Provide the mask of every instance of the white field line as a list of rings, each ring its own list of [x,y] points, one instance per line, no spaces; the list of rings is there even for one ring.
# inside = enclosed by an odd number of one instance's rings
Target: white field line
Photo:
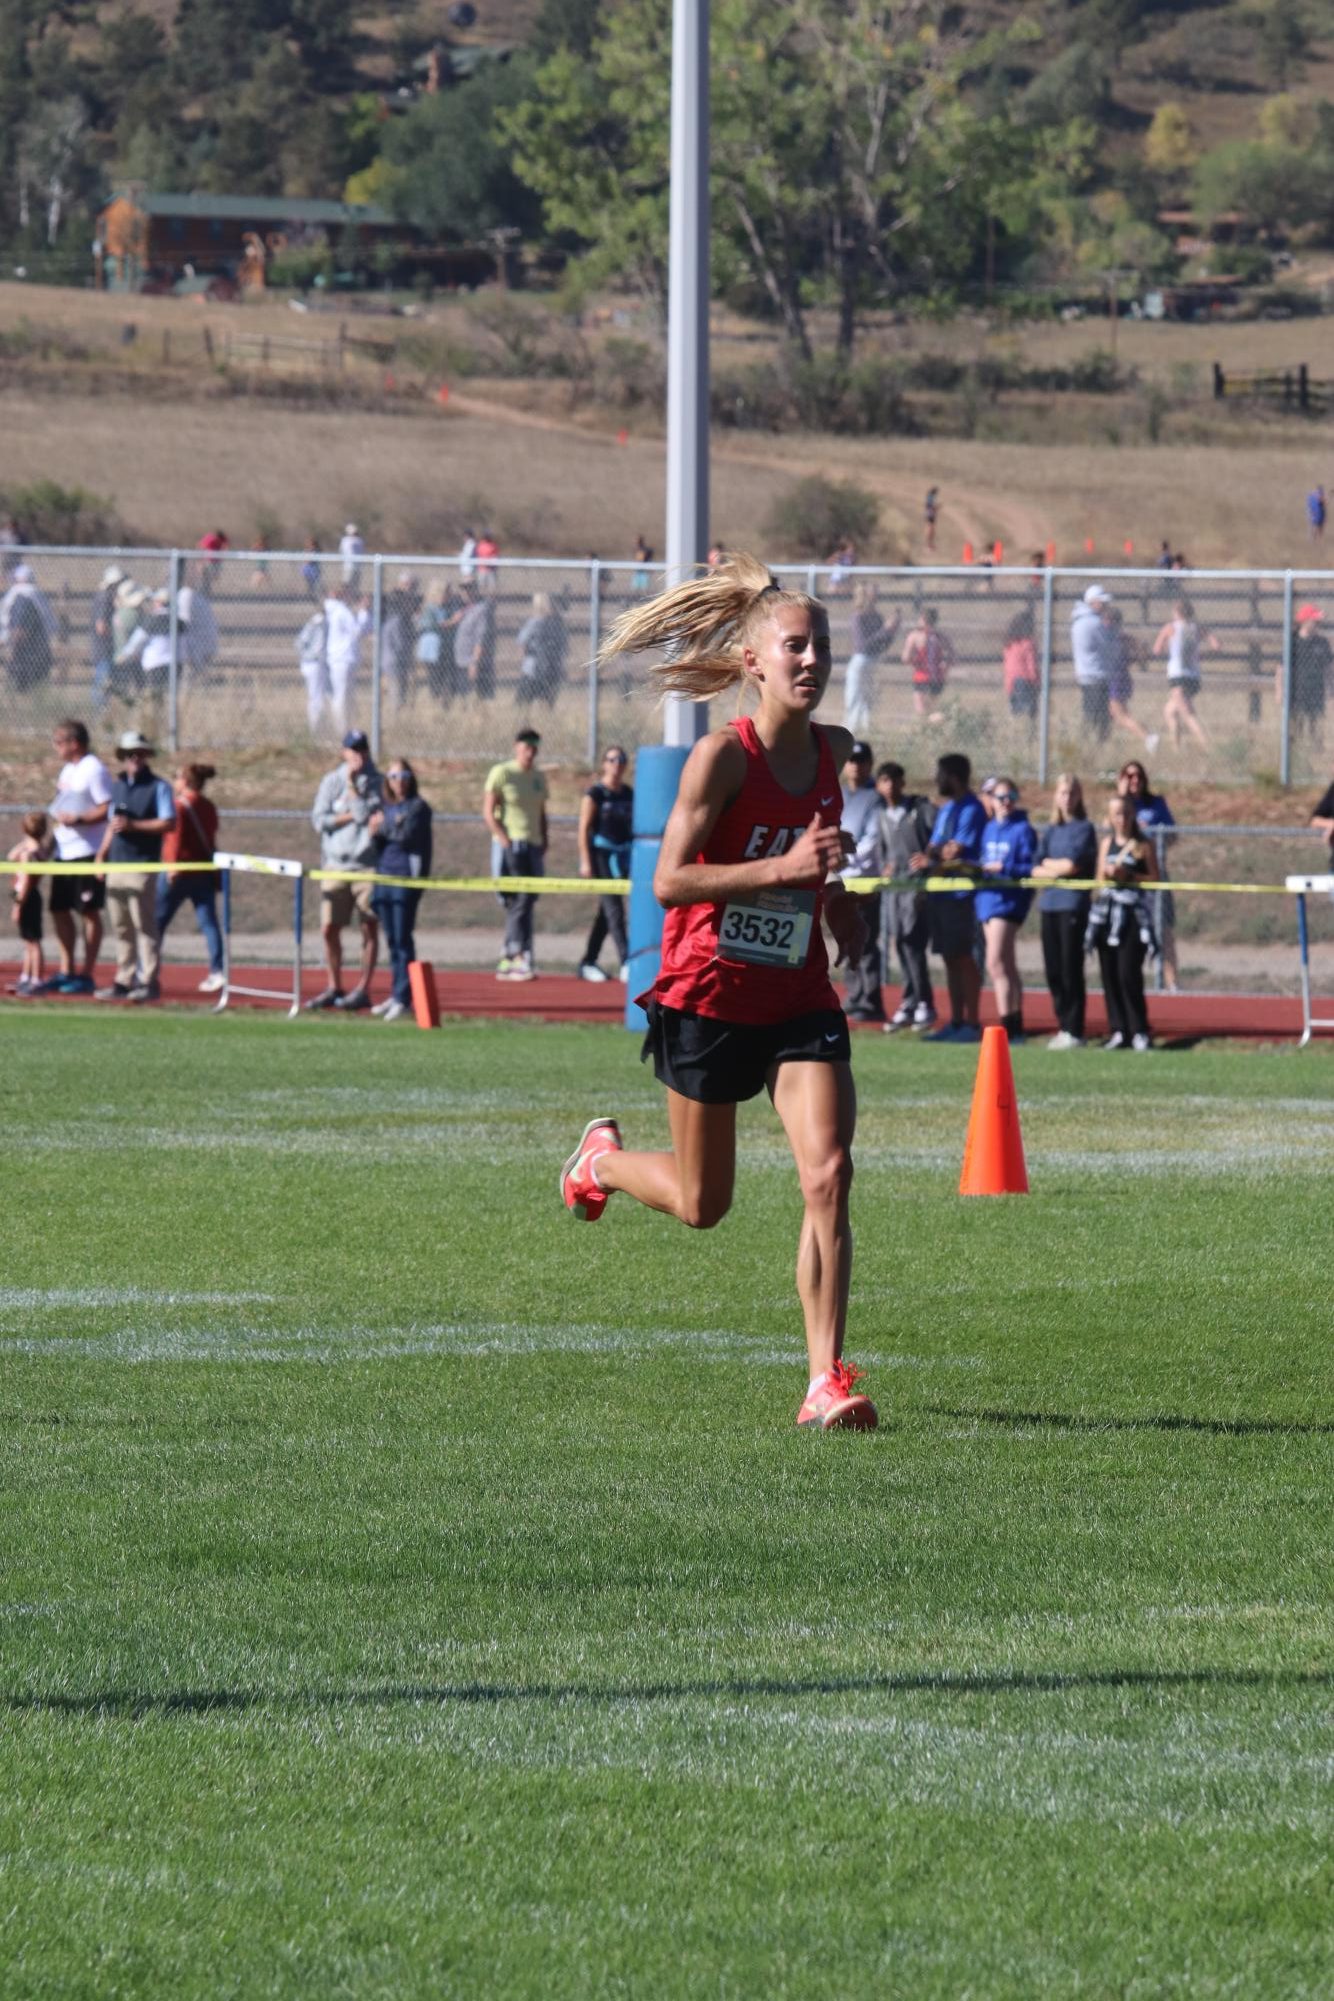
[[[163,1290],[137,1287],[33,1288],[0,1287],[0,1309],[33,1312],[110,1309],[130,1305],[158,1305],[176,1307],[184,1305],[248,1305],[273,1303],[275,1296],[266,1292],[188,1291]]]

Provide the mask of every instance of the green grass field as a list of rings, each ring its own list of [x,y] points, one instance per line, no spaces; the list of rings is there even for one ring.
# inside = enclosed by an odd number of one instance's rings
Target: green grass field
[[[790,1264],[799,1213],[792,1171],[768,1107],[744,1112],[737,1207],[717,1233],[695,1235],[621,1203],[595,1230],[572,1225],[556,1200],[556,1169],[590,1110],[617,1109],[634,1141],[665,1134],[661,1100],[631,1038],[612,1030],[450,1024],[435,1037],[333,1021],[116,1017],[66,1008],[3,1014],[0,1403],[4,1452],[0,1629],[0,1992],[20,1996],[1015,1997],[1328,1997],[1334,1989],[1334,1657],[1329,1239],[1334,1176],[1334,1066],[1327,1052],[1201,1050],[1136,1059],[1017,1052],[1033,1196],[964,1204],[955,1194],[972,1071],[970,1053],[863,1037],[853,1342],[883,1413],[878,1434],[809,1438],[791,1427],[804,1382]]]

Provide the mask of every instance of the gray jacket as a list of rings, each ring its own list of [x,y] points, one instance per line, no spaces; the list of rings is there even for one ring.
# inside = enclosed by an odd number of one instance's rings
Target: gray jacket
[[[344,763],[321,779],[311,816],[313,828],[321,835],[321,866],[336,868],[372,866],[377,851],[375,841],[367,830],[371,814],[382,805],[382,776],[370,763],[354,778]],[[353,817],[346,825],[334,826],[335,817],[350,813]]]
[[[1081,600],[1075,607],[1071,621],[1071,646],[1076,682],[1081,685],[1096,685],[1107,681],[1110,677],[1112,642],[1111,630],[1095,608]]]

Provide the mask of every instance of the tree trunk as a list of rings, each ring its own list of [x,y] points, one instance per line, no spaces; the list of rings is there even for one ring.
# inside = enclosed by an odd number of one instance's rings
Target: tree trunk
[[[751,262],[767,293],[789,338],[806,362],[813,359],[813,353],[799,297],[790,270],[780,274],[743,196],[734,188],[732,200],[751,254]]]

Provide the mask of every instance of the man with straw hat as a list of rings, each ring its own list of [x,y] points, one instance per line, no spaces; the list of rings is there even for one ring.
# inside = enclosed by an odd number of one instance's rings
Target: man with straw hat
[[[106,877],[108,918],[116,943],[115,984],[97,992],[97,1000],[156,1001],[159,997],[160,946],[155,911],[156,876],[143,865],[161,861],[162,836],[175,823],[175,804],[171,786],[151,771],[149,760],[154,750],[142,733],[132,729],[121,735],[116,750],[123,769],[113,784],[108,821],[97,858],[99,862],[111,864]]]

